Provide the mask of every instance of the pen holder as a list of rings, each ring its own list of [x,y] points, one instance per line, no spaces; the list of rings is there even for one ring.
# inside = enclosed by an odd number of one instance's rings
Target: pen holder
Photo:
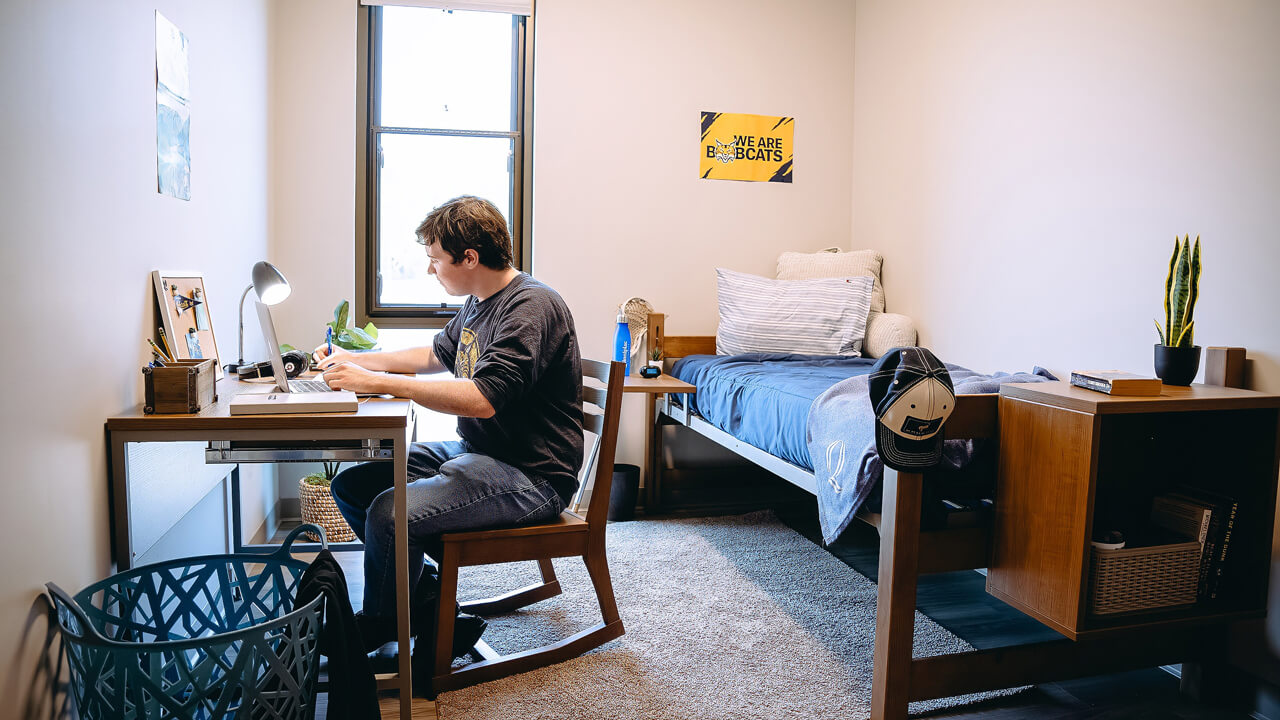
[[[211,359],[180,359],[168,363],[163,367],[147,367],[142,369],[145,383],[145,400],[143,410],[145,414],[164,413],[195,413],[217,400],[215,385],[215,361]]]

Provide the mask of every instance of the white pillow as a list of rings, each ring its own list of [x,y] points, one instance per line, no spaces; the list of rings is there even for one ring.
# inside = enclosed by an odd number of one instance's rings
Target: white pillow
[[[782,280],[795,280],[821,278],[835,278],[868,275],[874,278],[871,306],[871,312],[885,312],[885,301],[881,278],[883,258],[879,253],[872,250],[862,250],[850,252],[840,252],[834,248],[814,253],[784,252],[778,258],[776,278]]]
[[[866,326],[866,334],[862,348],[862,357],[878,358],[891,349],[897,347],[915,346],[918,338],[913,322],[908,316],[898,314],[870,312],[868,316]]]
[[[717,354],[728,355],[757,352],[776,352],[818,355],[860,355],[871,298],[872,282],[871,276],[806,280],[775,280],[717,268],[719,323],[717,334]]]

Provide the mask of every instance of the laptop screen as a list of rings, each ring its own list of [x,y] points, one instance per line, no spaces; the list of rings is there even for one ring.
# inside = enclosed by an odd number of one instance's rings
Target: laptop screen
[[[256,307],[261,327],[267,347],[268,357],[272,367],[277,391],[285,393],[290,393],[287,375],[268,306],[260,301],[255,300]]]

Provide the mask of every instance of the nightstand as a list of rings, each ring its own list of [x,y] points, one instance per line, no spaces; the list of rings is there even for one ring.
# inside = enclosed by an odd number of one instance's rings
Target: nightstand
[[[660,497],[658,485],[661,477],[658,435],[662,428],[657,423],[657,404],[667,393],[691,393],[696,391],[694,386],[664,373],[656,378],[644,378],[633,375],[625,377],[624,393],[643,393],[646,397],[646,430],[644,450],[645,464],[642,478],[644,487],[644,508],[646,514],[652,514],[658,510]]]
[[[1280,396],[1210,385],[1164,386],[1158,397],[1113,396],[1060,383],[1002,384],[999,399],[1000,461],[988,592],[1075,641],[1133,628],[1181,630],[1265,616],[1280,453]],[[1219,596],[1211,601],[1104,616],[1090,611],[1091,540],[1095,530],[1147,525],[1155,496],[1185,487],[1214,491],[1238,502]]]

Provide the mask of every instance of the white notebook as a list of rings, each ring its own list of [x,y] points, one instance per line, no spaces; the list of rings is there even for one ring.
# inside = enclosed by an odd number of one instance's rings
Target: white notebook
[[[270,392],[251,392],[241,393],[229,401],[229,411],[231,415],[306,413],[343,412],[355,412],[358,408],[359,401],[354,393],[347,391],[304,393],[283,393],[273,388]]]

